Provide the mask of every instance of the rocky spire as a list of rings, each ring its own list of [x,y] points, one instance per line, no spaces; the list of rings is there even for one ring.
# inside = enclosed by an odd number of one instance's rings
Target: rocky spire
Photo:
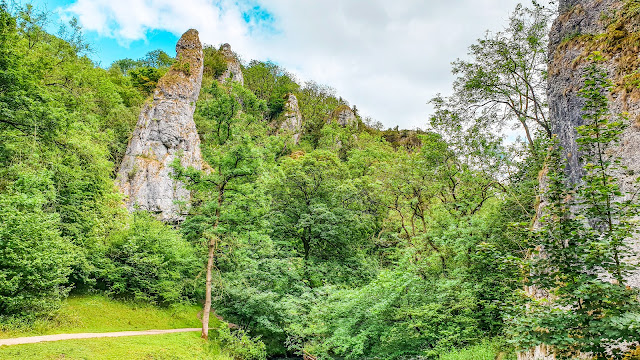
[[[142,110],[132,137],[129,143],[117,176],[117,183],[126,197],[126,206],[131,211],[137,209],[149,211],[156,214],[163,221],[174,223],[183,219],[184,209],[180,206],[190,201],[190,193],[181,182],[172,179],[171,175],[173,171],[170,165],[178,157],[183,167],[202,168],[202,159],[200,149],[200,142],[193,117],[201,86],[203,71],[203,53],[197,30],[191,29],[182,35],[176,46],[176,61],[170,70],[159,80],[153,96],[153,100],[148,102]]]
[[[223,81],[229,78],[234,81],[236,81],[243,85],[244,85],[244,81],[241,64],[238,58],[235,53],[231,50],[231,46],[227,43],[226,43],[221,46],[220,50],[227,64],[227,68],[223,74],[218,78],[218,81]]]
[[[287,132],[292,134],[294,141],[297,145],[301,136],[302,132],[303,121],[297,98],[294,94],[288,94],[285,96],[286,102],[284,108],[283,115],[283,119],[278,129],[282,132]]]

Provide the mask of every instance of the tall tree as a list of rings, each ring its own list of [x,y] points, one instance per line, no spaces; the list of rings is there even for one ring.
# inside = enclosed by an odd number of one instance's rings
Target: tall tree
[[[181,168],[177,160],[175,164],[177,178],[185,180],[191,189],[200,192],[204,199],[205,215],[207,215],[207,222],[200,234],[207,244],[207,255],[205,300],[202,319],[202,338],[208,338],[209,322],[212,300],[212,285],[216,251],[229,230],[225,226],[225,212],[229,210],[235,197],[230,195],[243,196],[243,186],[256,178],[260,167],[260,155],[248,129],[251,124],[258,124],[257,120],[265,109],[264,102],[258,101],[253,94],[236,84],[225,87],[214,82],[208,87],[203,89],[201,99],[197,105],[196,120],[201,125],[200,130],[208,129],[203,144],[203,156],[212,169],[201,171]]]
[[[546,100],[546,58],[547,40],[551,11],[534,2],[533,7],[528,9],[519,4],[511,16],[509,26],[503,31],[493,34],[489,33],[469,48],[470,60],[458,60],[453,63],[453,74],[458,76],[453,85],[454,94],[447,98],[439,96],[432,100],[437,109],[450,109],[457,113],[466,126],[479,125],[484,129],[492,129],[502,132],[506,126],[517,125],[524,134],[529,145],[533,150],[535,134],[539,129],[546,137],[551,137],[551,128],[548,120]]]
[[[266,101],[269,108],[269,117],[274,118],[284,110],[285,100],[286,94],[296,92],[299,88],[294,76],[281,67],[271,62],[264,62],[252,60],[243,72],[246,87],[252,91],[258,98]]]

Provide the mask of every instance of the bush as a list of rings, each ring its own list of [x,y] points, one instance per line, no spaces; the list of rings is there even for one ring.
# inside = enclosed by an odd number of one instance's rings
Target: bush
[[[31,317],[44,314],[56,309],[69,290],[65,285],[71,270],[73,255],[76,251],[72,244],[58,232],[59,216],[46,210],[53,197],[51,180],[46,175],[21,172],[21,176],[5,191],[0,194],[0,316]]]
[[[441,353],[454,347],[460,347],[476,341],[480,335],[474,315],[475,300],[472,294],[460,281],[443,279],[424,279],[404,271],[383,271],[376,280],[359,289],[339,291],[332,294],[326,307],[318,315],[315,322],[320,341],[318,345],[310,347],[311,352],[326,358],[358,359],[369,358],[397,359],[416,358],[435,358]]]
[[[194,297],[194,292],[196,288],[196,275],[202,267],[195,254],[194,248],[174,230],[168,226],[155,219],[146,212],[138,212],[133,215],[133,221],[129,228],[117,232],[109,237],[104,257],[97,256],[98,279],[106,290],[117,297],[147,301],[163,305],[184,301]]]
[[[209,45],[205,45],[203,49],[204,60],[203,61],[203,72],[205,76],[210,76],[214,78],[220,77],[227,69],[227,63],[222,53],[214,47]]]
[[[141,67],[129,71],[129,75],[131,76],[131,80],[134,87],[135,87],[140,91],[146,94],[151,94],[154,90],[159,80],[164,74],[167,70],[150,67]]]
[[[233,332],[227,327],[223,327],[215,330],[210,337],[213,341],[219,342],[223,349],[236,360],[265,360],[267,355],[264,343],[257,338],[252,338],[243,330],[236,330]]]

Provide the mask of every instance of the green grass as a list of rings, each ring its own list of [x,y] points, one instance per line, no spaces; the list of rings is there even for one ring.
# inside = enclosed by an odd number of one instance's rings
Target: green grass
[[[145,304],[116,301],[103,296],[73,296],[65,301],[61,309],[50,319],[37,321],[29,324],[15,323],[0,325],[0,338],[5,338],[65,333],[102,332],[159,329],[194,328],[201,326],[196,314],[202,309],[198,306],[180,306],[164,309]],[[127,337],[69,340],[0,347],[0,359],[12,360],[35,359],[135,359],[155,360],[173,359],[230,359],[216,342],[201,340],[199,332]],[[221,322],[214,318],[211,321],[211,327],[222,326]]]
[[[61,308],[51,319],[39,320],[28,324],[14,323],[0,326],[0,338],[67,333],[100,332],[159,329],[192,328],[201,326],[196,314],[202,309],[198,306],[190,306],[182,305],[165,309],[146,304],[116,301],[99,295],[91,296],[76,296],[68,298],[63,304]],[[211,322],[211,328],[221,324],[214,317]]]
[[[199,337],[200,333],[178,333],[161,335],[72,340],[10,346],[0,348],[0,359],[7,360],[73,359],[128,360],[179,360],[186,359],[228,360],[233,359],[225,355],[215,343],[209,343]]]
[[[495,340],[490,342],[488,341],[481,344],[462,349],[458,349],[445,354],[441,354],[439,357],[440,360],[492,360],[496,359],[509,360],[515,360],[516,356],[511,352],[504,352],[501,348],[502,342]]]

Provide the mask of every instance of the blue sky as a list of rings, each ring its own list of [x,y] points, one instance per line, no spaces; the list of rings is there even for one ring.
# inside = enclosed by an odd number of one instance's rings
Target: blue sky
[[[147,52],[160,48],[173,56],[176,41],[182,33],[190,28],[197,28],[202,42],[214,45],[227,43],[246,61],[253,59],[275,61],[296,75],[300,82],[311,80],[334,87],[338,94],[356,106],[362,115],[371,117],[389,127],[398,125],[402,128],[424,127],[432,110],[428,101],[438,93],[449,94],[452,81],[451,62],[466,57],[468,47],[488,31],[498,31],[506,26],[509,15],[520,0],[209,0],[31,0],[33,5],[53,12],[51,30],[56,31],[61,20],[77,17],[94,52],[88,56],[104,67],[121,58],[141,59]],[[520,1],[526,4],[531,0]]]
[[[147,52],[157,49],[161,49],[168,53],[173,54],[176,43],[180,36],[179,34],[159,28],[147,28],[144,33],[144,37],[140,39],[135,39],[113,36],[109,36],[97,31],[89,31],[85,30],[84,34],[87,42],[91,44],[92,51],[87,55],[99,65],[106,68],[114,61],[125,58],[138,59],[144,57]],[[48,30],[56,34],[61,24],[66,24],[71,17],[80,17],[72,11],[66,10],[76,4],[77,0],[35,0],[29,1],[21,0],[20,3],[29,3],[41,10],[49,12],[49,19]],[[274,24],[274,16],[256,3],[248,3],[246,11],[241,14],[251,33],[261,31],[267,33],[278,34]],[[118,27],[117,21],[112,26]]]

